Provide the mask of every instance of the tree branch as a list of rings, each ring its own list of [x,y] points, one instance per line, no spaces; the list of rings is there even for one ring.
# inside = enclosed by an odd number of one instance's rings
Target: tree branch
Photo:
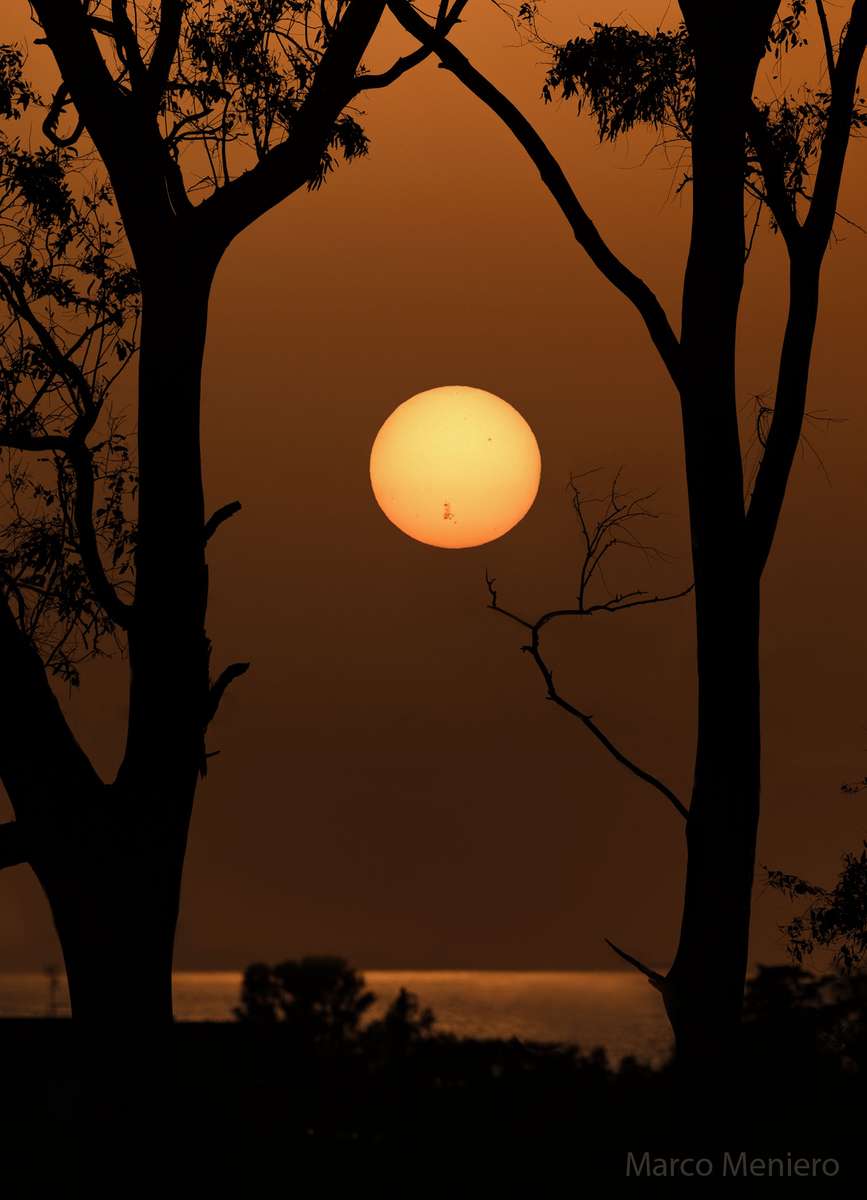
[[[362,75],[357,79],[356,94],[366,90],[383,88],[388,86],[410,70],[430,57],[433,52],[433,43],[419,47],[415,52],[398,58],[392,66],[382,73],[373,75]],[[456,0],[452,8],[448,10],[447,0],[441,0],[436,22],[434,27],[439,38],[445,38],[458,22],[469,0]]]
[[[789,308],[779,364],[773,416],[747,513],[747,532],[750,556],[759,575],[763,570],[771,550],[803,424],[809,380],[810,362],[818,314],[820,270],[836,216],[841,181],[849,140],[859,72],[867,46],[867,0],[855,0],[831,80],[831,102],[828,123],[822,145],[813,196],[799,237],[790,252]]]
[[[128,14],[128,0],[111,0],[112,24],[112,31],[119,58],[128,71],[133,91],[140,91],[146,80],[146,71],[135,30]]]
[[[206,724],[210,724],[216,715],[225,693],[232,682],[247,672],[251,664],[247,662],[236,662],[226,667],[211,686],[209,693]]]
[[[832,81],[835,71],[835,66],[834,49],[825,7],[824,0],[816,0],[816,7],[821,30],[826,58],[829,80]]]
[[[217,509],[206,522],[204,530],[204,539],[205,543],[209,542],[221,525],[241,510],[242,506],[240,501],[236,500],[224,505]]]
[[[134,608],[120,597],[107,575],[99,548],[93,520],[94,494],[94,480],[92,456],[90,449],[82,442],[70,442],[66,452],[74,473],[76,484],[73,510],[80,557],[95,597],[113,623],[125,630],[129,629],[133,620]]]
[[[633,304],[644,322],[653,343],[674,383],[678,388],[681,371],[680,344],[657,297],[644,281],[627,268],[608,246],[579,201],[558,162],[536,130],[511,101],[494,87],[455,46],[445,39],[418,14],[406,0],[387,0],[390,10],[402,27],[436,55],[444,67],[451,72],[507,126],[535,165],[545,186],[567,220],[575,238],[604,277]]]
[[[78,415],[67,435],[35,435],[8,429],[0,430],[0,445],[23,451],[62,453],[67,457],[76,480],[73,515],[81,560],[96,598],[112,621],[121,628],[129,629],[134,608],[121,599],[108,577],[100,553],[93,521],[94,483],[92,455],[85,442],[99,414],[99,407],[94,401],[91,388],[81,368],[57,343],[51,332],[34,312],[19,281],[8,267],[0,265],[0,294],[33,330],[52,369],[65,380],[67,386],[77,401]]]
[[[255,166],[219,188],[201,202],[195,211],[216,246],[226,247],[239,232],[312,179],[332,138],[336,121],[355,93],[356,73],[385,8],[385,0],[348,0],[346,11],[330,38],[308,93],[294,121],[292,134],[262,157]]]
[[[19,818],[26,814],[28,829],[45,813],[81,813],[80,805],[97,799],[103,788],[102,781],[72,733],[47,678],[45,669],[34,646],[18,626],[0,584],[0,661],[3,665],[3,686],[0,690],[0,777]]]
[[[108,24],[88,14],[91,5],[69,0],[32,0],[32,5],[75,108],[108,172],[134,257],[140,269],[147,267],[155,250],[164,249],[166,225],[184,204],[178,193],[175,171],[157,123],[153,107],[141,101],[148,84],[146,73],[138,79],[138,94],[131,94],[120,87],[102,53],[94,33],[96,29],[127,45],[127,57],[134,54],[129,36],[121,33],[112,21]],[[130,77],[137,73],[137,67],[131,70]],[[135,53],[141,56],[136,42]]]
[[[790,262],[789,299],[787,318],[779,362],[773,413],[746,514],[746,531],[748,551],[754,571],[760,576],[768,560],[782,508],[794,458],[801,438],[807,397],[811,356],[819,306],[819,264],[801,253]]]
[[[71,4],[66,0],[32,0],[33,8],[57,63],[64,83],[77,110],[102,154],[119,145],[125,133],[120,120],[123,97],[118,90],[97,43],[91,19],[84,4]]]
[[[765,186],[765,194],[763,198],[775,220],[790,252],[794,251],[801,231],[801,226],[792,200],[786,187],[782,161],[769,135],[765,114],[753,100],[748,108],[747,121],[749,137],[758,158]]]
[[[145,89],[148,101],[154,110],[158,108],[169,78],[173,61],[179,45],[184,7],[183,0],[160,0],[160,25],[148,65]]]
[[[867,45],[867,0],[854,0],[849,21],[842,38],[836,63],[830,82],[831,98],[829,117],[822,144],[812,197],[804,225],[805,238],[809,249],[816,259],[821,259],[831,235],[837,210],[841,180],[851,132],[851,123],[860,70]]]
[[[89,414],[94,412],[94,408],[91,389],[80,367],[61,350],[50,331],[34,312],[20,283],[12,270],[0,263],[0,294],[7,302],[12,310],[20,315],[34,332],[46,358],[57,374],[63,378],[73,395],[78,398],[78,414]]]
[[[421,46],[416,52],[398,58],[388,69],[381,73],[362,75],[358,77],[352,95],[357,95],[365,91],[386,88],[409,71],[430,57],[433,49]]]
[[[84,122],[79,114],[76,118],[76,123],[71,134],[62,136],[57,133],[59,121],[70,101],[69,89],[62,83],[55,92],[42,126],[42,132],[55,147],[64,148],[73,145],[79,140],[84,129]]]
[[[0,870],[22,864],[28,861],[28,858],[19,823],[13,822],[0,823]]]
[[[107,575],[99,548],[93,521],[94,489],[93,465],[91,452],[84,442],[65,436],[18,435],[0,430],[0,446],[22,451],[59,453],[66,456],[74,473],[76,485],[73,507],[73,517],[77,538],[77,547],[95,598],[115,625],[125,630],[130,628],[134,614],[134,607],[119,596]]]
[[[618,763],[662,795],[684,819],[688,816],[688,811],[671,789],[654,775],[640,766],[619,749],[602,730],[591,715],[579,709],[559,694],[554,683],[553,672],[542,655],[540,643],[541,630],[545,623],[561,615],[578,616],[588,616],[599,611],[617,611],[613,608],[601,606],[576,610],[563,610],[546,614],[536,622],[530,622],[499,606],[493,579],[486,575],[486,581],[491,598],[490,608],[522,626],[530,632],[530,642],[521,647],[522,651],[530,655],[545,682],[548,699],[581,722],[588,731]],[[672,597],[647,599],[645,603],[658,602]],[[677,596],[685,595],[693,589],[688,588]],[[625,608],[639,602],[630,602]]]
[[[664,990],[665,982],[665,977],[659,973],[643,964],[640,960],[624,951],[606,937],[604,940],[611,949],[620,957],[647,977],[650,983],[658,990]]]

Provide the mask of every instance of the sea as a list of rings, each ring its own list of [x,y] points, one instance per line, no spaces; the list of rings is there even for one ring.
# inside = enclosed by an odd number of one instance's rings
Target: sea
[[[368,989],[378,997],[369,1019],[381,1013],[402,987],[417,995],[422,1006],[433,1009],[437,1029],[460,1036],[480,1038],[516,1038],[522,1041],[577,1045],[584,1053],[601,1046],[614,1064],[629,1056],[654,1065],[666,1060],[672,1043],[659,994],[639,974],[614,971],[525,972],[515,971],[393,971],[371,970],[363,972]],[[230,1021],[239,999],[241,972],[177,972],[174,977],[175,1018],[181,1021]],[[61,973],[29,974],[0,974],[0,1017],[67,1016],[69,1011],[65,979]],[[115,1000],[122,1007],[122,995]]]

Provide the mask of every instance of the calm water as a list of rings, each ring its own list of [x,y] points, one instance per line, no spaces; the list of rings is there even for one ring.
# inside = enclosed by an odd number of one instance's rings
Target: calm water
[[[615,1061],[629,1054],[659,1062],[666,1054],[671,1044],[658,993],[636,974],[616,972],[533,972],[365,971],[368,987],[379,997],[374,1016],[404,987],[417,994],[422,1004],[433,1008],[439,1029],[462,1036],[519,1038],[523,1040],[574,1043],[587,1050],[601,1044]],[[230,1021],[239,994],[240,972],[176,973],[175,978],[175,1012],[178,1020]],[[0,1016],[45,1016],[50,1002],[49,982],[43,974],[0,975]],[[60,1016],[68,1013],[68,998],[61,980],[56,995],[56,1010]]]

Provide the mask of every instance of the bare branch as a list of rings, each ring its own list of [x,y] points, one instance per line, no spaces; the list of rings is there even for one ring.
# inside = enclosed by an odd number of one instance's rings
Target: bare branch
[[[644,506],[645,497],[631,497],[617,489],[618,473],[607,496],[600,498],[605,507],[595,523],[588,523],[584,513],[584,504],[594,502],[594,498],[583,497],[572,480],[573,503],[584,543],[584,556],[579,575],[578,607],[546,612],[535,621],[530,621],[500,606],[494,580],[486,571],[486,583],[490,597],[490,608],[516,623],[529,632],[530,641],[520,648],[531,657],[545,682],[547,698],[579,721],[616,761],[667,799],[684,819],[688,811],[670,788],[654,775],[640,766],[615,745],[590,714],[580,709],[562,696],[555,685],[552,669],[541,651],[541,633],[545,626],[558,619],[570,617],[591,617],[599,613],[613,613],[641,606],[683,598],[693,590],[693,585],[671,595],[651,596],[639,591],[616,593],[597,603],[589,604],[585,602],[587,586],[605,551],[615,545],[629,544],[622,539],[630,521],[653,515]],[[612,530],[620,531],[620,538],[611,537]]]
[[[76,480],[74,504],[74,516],[80,556],[95,597],[111,620],[123,630],[129,629],[133,620],[134,608],[120,597],[107,575],[100,552],[93,520],[94,496],[94,477],[92,453],[83,442],[71,442],[66,452]]]
[[[540,630],[551,621],[568,617],[586,617],[601,613],[615,613],[642,606],[653,605],[684,598],[694,591],[694,582],[679,592],[661,595],[647,595],[641,592],[617,593],[611,600],[576,609],[553,610],[544,614],[535,624]]]
[[[365,91],[386,88],[409,71],[430,57],[433,49],[426,47],[421,47],[417,50],[399,58],[386,71],[376,74],[364,74],[357,77],[352,95],[357,95]]]
[[[835,62],[834,49],[829,26],[824,0],[816,0],[816,4],[817,12],[822,34],[828,72],[829,81],[832,81],[835,73]]]
[[[644,281],[636,275],[613,253],[580,203],[557,160],[536,130],[512,102],[475,68],[463,54],[423,19],[406,0],[387,0],[390,10],[402,27],[439,57],[442,66],[453,73],[465,86],[495,113],[513,134],[537,168],[544,184],[565,217],[576,239],[605,278],[632,303],[642,318],[653,342],[674,383],[678,387],[681,371],[680,344],[657,297]]]
[[[821,258],[832,232],[851,129],[852,112],[857,91],[859,73],[867,45],[867,0],[854,0],[849,21],[845,30],[830,83],[831,101],[828,122],[822,144],[812,197],[804,226],[807,242],[814,257]]]
[[[206,718],[206,724],[210,724],[217,712],[224,695],[231,683],[249,670],[251,664],[247,662],[235,662],[224,669],[210,688]]]
[[[608,946],[620,957],[625,961],[647,977],[652,986],[663,992],[665,984],[665,977],[651,968],[648,967],[638,959],[623,950],[606,937],[605,940]]]
[[[429,58],[433,51],[433,43],[421,46],[414,52],[397,59],[393,65],[384,72],[373,75],[360,75],[357,80],[356,94],[367,90],[387,87],[413,68]],[[460,17],[469,0],[456,0],[451,9],[447,9],[447,0],[441,0],[435,28],[437,35],[444,39],[459,21]]]
[[[63,136],[57,133],[59,122],[70,101],[69,89],[62,83],[55,93],[42,126],[42,132],[55,147],[62,148],[72,146],[79,140],[84,129],[83,119],[77,114],[75,126],[69,135]]]
[[[0,430],[0,447],[27,452],[52,452],[67,453],[70,446],[69,438],[62,435],[35,435],[19,433],[12,429],[5,427]]]
[[[0,823],[0,870],[22,864],[28,861],[27,853],[19,824],[14,822]]]
[[[688,811],[671,789],[655,776],[641,767],[620,750],[601,729],[590,714],[584,712],[573,705],[561,696],[554,685],[553,673],[543,658],[539,649],[538,634],[535,634],[530,645],[521,648],[532,657],[545,681],[547,689],[547,697],[559,707],[581,722],[590,733],[608,752],[612,757],[630,772],[664,796],[684,820],[688,815]]]
[[[206,543],[213,537],[221,525],[241,510],[242,506],[240,501],[236,500],[224,505],[217,509],[206,522],[204,530],[204,539]]]

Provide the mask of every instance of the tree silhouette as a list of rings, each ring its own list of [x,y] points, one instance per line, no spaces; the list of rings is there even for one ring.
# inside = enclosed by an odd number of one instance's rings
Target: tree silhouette
[[[280,1023],[309,1046],[324,1045],[335,1047],[346,1043],[357,1036],[363,1016],[375,1001],[375,996],[366,989],[364,978],[342,958],[329,956],[309,956],[298,960],[289,960],[276,965],[252,964],[244,973],[240,1006],[234,1010],[237,1018],[245,1023],[270,1024]]]
[[[344,959],[336,956],[308,956],[298,960],[290,960],[271,966],[259,963],[251,964],[244,972],[239,1006],[233,1012],[241,1023],[263,1026],[279,1026],[306,1050],[340,1051],[356,1046],[363,1034],[368,1045],[391,1058],[405,1054],[411,1045],[431,1033],[436,1019],[430,1009],[421,1009],[417,997],[402,987],[382,1016],[362,1028],[363,1019],[376,1001],[376,996],[366,988],[365,977]]]
[[[44,146],[30,154],[11,139],[2,144],[3,197],[22,229],[2,250],[0,298],[5,306],[0,444],[7,456],[6,489],[10,513],[0,546],[0,774],[17,818],[0,829],[0,866],[30,862],[48,898],[63,948],[74,1017],[94,1025],[126,1018],[154,1028],[171,1020],[171,962],[187,833],[197,782],[207,767],[206,733],[228,685],[248,668],[236,662],[212,678],[205,623],[208,593],[206,543],[241,505],[233,500],[207,518],[201,479],[200,382],[210,288],[222,255],[239,232],[299,189],[320,187],[337,162],[364,155],[368,144],[355,105],[366,90],[390,85],[429,54],[424,47],[376,75],[364,69],[363,58],[385,8],[385,0],[233,0],[214,6],[201,0],[35,0],[29,7],[60,73],[60,87],[44,108]],[[129,713],[125,751],[116,777],[102,779],[71,731],[49,682],[49,671],[74,682],[81,658],[101,651],[116,636],[129,654]],[[136,452],[128,450],[107,396],[114,375],[137,349]],[[0,53],[0,115],[11,120],[38,101],[22,74],[20,52],[6,46]],[[108,177],[88,195],[65,175],[93,159]],[[111,1010],[104,982],[105,970],[129,999],[124,1014]],[[463,5],[440,6],[436,28],[447,33]],[[129,256],[108,218],[121,220]]]
[[[562,46],[551,46],[545,95],[575,100],[596,122],[600,138],[612,140],[642,123],[683,144],[693,212],[678,335],[651,288],[622,262],[601,236],[552,153],[526,117],[406,0],[389,0],[389,7],[408,32],[500,119],[526,153],[592,264],[636,308],[681,400],[690,523],[697,643],[698,729],[692,793],[686,825],[688,859],[680,939],[673,963],[663,978],[627,955],[661,989],[682,1062],[725,1071],[738,1030],[746,969],[760,791],[759,630],[760,590],[803,426],[823,260],[832,234],[850,133],[865,123],[857,88],[867,37],[867,0],[845,5],[845,23],[835,35],[821,0],[814,3],[825,57],[823,87],[767,102],[756,95],[757,70],[767,55],[780,57],[800,44],[808,0],[738,0],[726,5],[680,0],[682,24],[673,31],[645,32],[620,23],[602,24]],[[761,206],[782,238],[788,257],[789,301],[770,420],[752,490],[745,488],[736,388],[736,333],[748,248],[745,203]],[[536,4],[521,4],[517,19],[533,33]]]

